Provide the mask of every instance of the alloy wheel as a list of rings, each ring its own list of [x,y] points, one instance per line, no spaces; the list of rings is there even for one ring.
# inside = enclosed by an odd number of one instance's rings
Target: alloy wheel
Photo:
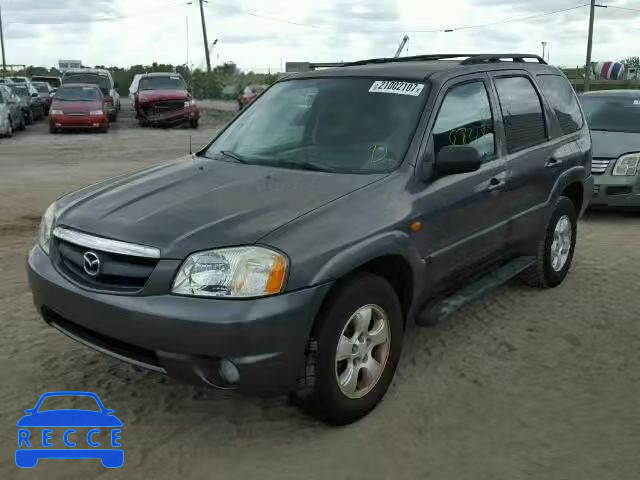
[[[348,319],[339,338],[336,352],[335,365],[336,380],[341,391],[345,396],[352,399],[361,398],[371,391],[377,384],[384,370],[390,353],[391,337],[389,319],[387,314],[381,306],[371,304],[361,307]]]

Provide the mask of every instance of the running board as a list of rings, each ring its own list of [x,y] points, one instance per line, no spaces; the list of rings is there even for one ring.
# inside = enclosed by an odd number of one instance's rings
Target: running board
[[[432,326],[442,322],[466,304],[477,299],[488,291],[505,283],[535,264],[535,257],[531,256],[523,256],[513,260],[492,272],[465,286],[450,296],[436,301],[437,302],[427,304],[416,316],[416,324],[419,326]]]

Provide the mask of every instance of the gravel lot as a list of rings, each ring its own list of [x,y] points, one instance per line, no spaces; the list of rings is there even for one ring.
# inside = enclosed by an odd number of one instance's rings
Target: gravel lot
[[[0,322],[0,410],[3,421],[0,478],[214,479],[434,479],[513,480],[524,479],[637,480],[640,476],[640,216],[605,213],[591,214],[580,224],[577,253],[571,273],[563,285],[551,291],[537,291],[512,282],[463,310],[443,326],[409,330],[397,376],[385,400],[372,415],[350,427],[333,430],[300,414],[283,399],[256,399],[183,384],[121,363],[80,346],[44,325],[33,308],[23,263],[34,238],[40,214],[57,196],[111,176],[155,164],[185,153],[190,134],[194,145],[202,145],[229,116],[235,105],[219,103],[208,105],[199,131],[138,129],[128,104],[108,135],[82,134],[48,135],[43,122],[9,140],[0,139],[0,272]],[[126,461],[120,470],[105,470],[97,460],[41,461],[35,470],[19,470],[14,463],[17,421],[44,391],[81,390],[95,391],[125,424],[122,435]]]

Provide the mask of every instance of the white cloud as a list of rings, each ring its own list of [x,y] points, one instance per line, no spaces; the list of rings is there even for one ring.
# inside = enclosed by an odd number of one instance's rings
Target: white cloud
[[[581,0],[450,0],[437,3],[433,0],[333,0],[321,2],[308,0],[243,0],[232,4],[224,0],[210,0],[205,6],[210,41],[219,39],[212,56],[213,62],[234,61],[243,69],[261,71],[278,71],[282,61],[336,61],[392,55],[405,30],[440,30],[502,21],[581,5]],[[185,6],[186,0],[54,0],[5,0],[3,7],[8,62],[52,66],[61,58],[79,58],[89,65],[98,64],[125,66],[155,62],[180,64],[187,62],[187,44],[190,62],[196,66],[205,64],[199,12],[197,1]],[[540,53],[542,40],[550,44],[552,64],[577,65],[585,61],[588,8],[582,7],[565,13],[519,22],[451,32],[411,32],[408,47],[409,54],[448,52],[514,51]],[[631,39],[635,37],[640,12],[598,8],[594,41],[594,60],[619,59],[639,53]],[[630,0],[606,1],[609,6],[640,7]],[[114,20],[89,22],[105,18]],[[187,43],[187,22],[189,26],[189,39]]]

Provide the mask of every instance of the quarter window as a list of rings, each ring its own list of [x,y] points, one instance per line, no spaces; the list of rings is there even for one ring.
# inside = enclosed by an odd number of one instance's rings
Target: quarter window
[[[566,79],[557,75],[541,75],[538,76],[544,95],[552,107],[559,122],[563,134],[568,134],[576,132],[583,126],[584,122],[582,114],[572,87]]]
[[[543,111],[540,99],[530,80],[525,77],[502,77],[495,80],[496,88],[501,106],[508,152],[512,153],[542,143],[546,140],[546,132]]]
[[[445,96],[433,129],[434,149],[436,156],[443,147],[453,145],[465,145],[475,147],[484,159],[489,159],[495,156],[494,124],[489,99],[483,81],[476,81],[453,87]]]

